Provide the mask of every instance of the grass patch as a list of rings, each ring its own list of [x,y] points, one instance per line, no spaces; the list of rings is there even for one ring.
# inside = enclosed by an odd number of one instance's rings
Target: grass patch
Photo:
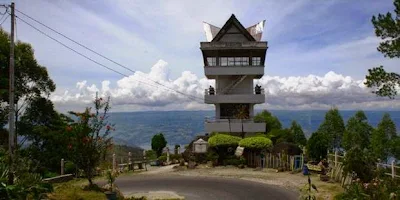
[[[84,182],[81,180],[74,180],[69,182],[57,184],[54,185],[54,192],[50,194],[49,195],[49,199],[52,200],[84,200],[88,199],[89,200],[93,199],[98,200],[106,200],[106,198],[105,194],[101,191],[97,190],[98,191],[82,189],[84,188],[81,186]]]

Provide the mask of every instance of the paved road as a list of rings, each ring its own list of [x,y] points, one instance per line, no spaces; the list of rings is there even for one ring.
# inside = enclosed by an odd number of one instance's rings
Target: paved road
[[[185,200],[222,200],[226,199],[233,200],[244,200],[242,199],[251,200],[293,200],[298,199],[298,195],[294,192],[275,186],[255,182],[229,178],[180,176],[161,175],[159,176],[145,176],[123,177],[118,178],[116,182],[120,190],[124,193],[130,193],[156,191],[174,191],[179,195],[185,197]]]

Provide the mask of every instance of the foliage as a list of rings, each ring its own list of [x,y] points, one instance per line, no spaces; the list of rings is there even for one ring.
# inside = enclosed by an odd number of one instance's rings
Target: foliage
[[[83,170],[89,182],[89,185],[92,185],[92,179],[94,175],[95,169],[100,163],[101,159],[105,156],[107,149],[111,147],[112,143],[111,137],[109,137],[112,130],[114,130],[113,126],[107,122],[109,108],[109,98],[106,102],[101,98],[96,97],[94,102],[95,106],[95,113],[91,113],[91,108],[86,108],[84,113],[69,112],[79,118],[78,121],[72,124],[66,130],[66,134],[68,134],[70,138],[68,146],[66,146],[70,151],[69,159],[75,163],[79,169]]]
[[[240,139],[239,145],[242,147],[249,149],[253,149],[258,150],[271,148],[272,146],[272,141],[269,139],[265,137],[248,137],[241,140]]]
[[[147,159],[150,160],[158,159],[157,158],[157,156],[155,151],[153,150],[146,150],[145,154]]]
[[[162,162],[166,162],[167,160],[167,156],[165,155],[160,155],[162,156],[158,157],[158,160]]]
[[[311,179],[309,174],[308,177],[308,183],[306,184],[305,185],[301,190],[302,194],[303,192],[301,199],[308,200],[316,200],[316,198],[314,193],[319,191],[318,190],[317,188],[313,183],[312,185]]]
[[[359,145],[361,149],[368,148],[370,144],[370,139],[371,133],[373,129],[368,123],[367,118],[364,112],[362,111],[358,111],[354,116],[349,119],[346,128],[346,130],[343,137],[342,144],[343,147],[346,151],[350,149],[355,145]]]
[[[318,129],[318,133],[319,132],[328,136],[329,138],[329,144],[328,148],[331,149],[340,149],[341,147],[342,138],[345,131],[345,127],[344,122],[337,108],[332,108],[327,112],[326,112],[324,121],[322,123]]]
[[[363,182],[358,179],[354,181],[345,188],[345,192],[336,196],[335,199],[338,200],[351,200],[355,199],[360,200],[370,200],[381,199],[394,200],[400,198],[400,181],[397,179],[385,178],[383,179],[375,178],[369,182]]]
[[[393,58],[399,58],[400,56],[400,0],[394,0],[395,11],[395,16],[392,16],[392,13],[380,14],[377,17],[373,16],[371,21],[374,26],[376,36],[381,38],[382,41],[377,49],[386,57]],[[368,70],[370,74],[366,76],[366,80],[365,85],[368,87],[372,87],[377,89],[372,92],[379,96],[383,96],[393,98],[397,95],[397,87],[400,83],[400,74],[387,72],[383,68],[383,66],[379,66]]]
[[[45,171],[59,172],[60,159],[64,158],[65,160],[68,156],[68,149],[64,148],[68,145],[69,135],[65,134],[64,133],[70,119],[66,116],[55,111],[53,103],[48,99],[41,97],[37,97],[31,99],[24,113],[21,117],[19,122],[17,122],[19,135],[24,137],[24,139],[30,142],[30,145],[21,152],[24,156],[28,156],[42,167],[38,171],[42,173]]]
[[[214,161],[218,160],[219,156],[215,151],[210,150],[210,152],[209,150],[206,154],[206,160],[209,161]]]
[[[293,137],[294,143],[300,146],[306,146],[307,142],[307,140],[302,129],[301,125],[296,122],[297,121],[292,121],[292,122],[291,126],[289,130],[291,131],[291,135],[293,135]]]
[[[30,164],[33,164],[28,159],[21,157],[17,157],[14,164],[15,173],[14,180],[14,184],[11,185],[7,184],[9,168],[5,159],[6,158],[5,154],[1,153],[0,158],[0,197],[7,199],[41,199],[46,197],[46,193],[51,192],[53,189],[52,185],[47,183],[43,182],[40,174],[34,173],[34,167]]]
[[[372,131],[370,148],[375,157],[381,159],[379,160],[385,161],[387,160],[390,153],[390,146],[391,148],[390,141],[391,139],[396,137],[396,127],[394,123],[391,119],[389,114],[386,113],[383,117],[377,128],[373,132]]]
[[[226,158],[223,161],[223,165],[226,166],[228,165],[237,166],[246,164],[246,160],[242,157],[239,158],[235,156],[230,156]]]
[[[274,145],[280,143],[284,142],[293,143],[294,141],[294,136],[292,131],[289,130],[291,129],[273,129],[266,135],[268,139],[269,138],[272,141]]]
[[[154,150],[156,153],[157,157],[159,157],[162,153],[163,149],[166,147],[167,143],[167,142],[163,134],[161,133],[154,135],[151,141],[151,146],[153,151]]]
[[[210,147],[234,147],[238,145],[241,139],[240,137],[223,134],[216,134],[208,139],[208,144],[209,142]]]
[[[27,43],[20,42],[18,41],[15,45],[15,103],[22,99],[33,97],[38,97],[43,94],[48,95],[55,90],[55,85],[48,75],[46,68],[38,64],[34,56],[34,51],[31,45]],[[1,83],[0,92],[0,103],[4,102],[8,102],[8,89],[9,85],[8,76],[9,66],[10,42],[9,35],[4,30],[0,30],[0,79]]]
[[[317,131],[318,132],[314,132],[309,139],[307,145],[307,153],[310,158],[317,161],[320,161],[320,159],[326,158],[329,145],[329,137],[328,135]]]
[[[355,173],[356,176],[364,182],[369,181],[374,177],[375,164],[375,160],[373,156],[369,153],[367,149],[362,149],[360,146],[356,145],[347,151],[343,162],[343,173],[346,174],[350,174]]]
[[[391,155],[392,155],[398,160],[400,160],[400,137],[398,136],[394,138],[390,141],[390,147],[391,149],[390,148]]]
[[[262,122],[267,124],[266,125],[265,133],[269,133],[271,130],[276,129],[281,129],[282,127],[282,126],[278,118],[272,115],[269,111],[265,110],[260,113],[259,113],[255,116],[254,117],[254,122],[258,123]]]
[[[115,183],[114,185],[115,180],[118,175],[119,174],[115,171],[109,170],[107,170],[106,176],[108,184],[110,184],[110,190],[113,191],[114,191],[115,187]]]

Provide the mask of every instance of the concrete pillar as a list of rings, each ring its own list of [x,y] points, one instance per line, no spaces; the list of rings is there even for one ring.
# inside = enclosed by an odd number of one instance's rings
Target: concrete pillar
[[[336,149],[335,153],[335,157],[334,160],[335,164],[334,165],[336,170],[338,163],[338,154]]]
[[[61,159],[61,168],[60,175],[64,175],[64,159]]]
[[[395,160],[392,160],[391,165],[392,177],[394,180],[395,176]]]
[[[169,149],[170,148],[166,147],[167,159],[167,163],[169,163],[170,159]]]
[[[112,169],[115,173],[116,169],[116,157],[115,152],[112,156]]]

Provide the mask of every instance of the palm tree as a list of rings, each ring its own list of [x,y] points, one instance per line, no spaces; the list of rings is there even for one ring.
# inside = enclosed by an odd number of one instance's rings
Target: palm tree
[[[242,128],[241,136],[243,139],[245,135],[244,130],[243,123],[243,119],[249,119],[249,111],[247,106],[242,104],[243,105],[239,105],[237,111],[235,118],[236,116],[236,118],[241,120],[241,125],[242,125],[241,129]]]

